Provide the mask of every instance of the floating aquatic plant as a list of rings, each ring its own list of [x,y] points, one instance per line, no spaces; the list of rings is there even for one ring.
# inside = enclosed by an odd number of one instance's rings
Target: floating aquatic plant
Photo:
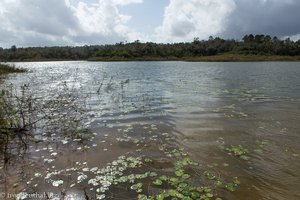
[[[232,145],[229,147],[227,147],[226,148],[224,139],[221,137],[217,139],[218,146],[219,148],[225,151],[230,155],[232,155],[238,157],[243,160],[248,160],[250,159],[249,154],[249,150],[241,145],[237,145],[237,146]]]
[[[58,181],[53,181],[52,184],[54,187],[58,187],[63,184],[63,180],[56,180]]]
[[[86,178],[87,180],[87,175],[83,174],[82,174],[78,176],[77,179],[77,183],[79,183],[85,180]]]
[[[234,192],[237,188],[240,183],[240,182],[237,177],[234,177],[232,182],[226,184],[225,187],[226,189],[232,192]]]
[[[251,158],[248,155],[249,152],[247,148],[246,148],[241,145],[235,146],[231,145],[231,147],[228,147],[224,149],[231,155],[232,155],[236,156],[243,160],[248,160]]]

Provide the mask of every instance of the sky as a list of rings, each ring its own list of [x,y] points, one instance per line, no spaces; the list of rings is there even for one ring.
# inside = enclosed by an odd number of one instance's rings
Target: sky
[[[119,42],[131,42],[136,40],[162,43],[185,42],[193,41],[193,38],[206,39],[210,36],[221,37],[227,39],[240,39],[246,34],[267,34],[281,38],[289,37],[295,40],[300,39],[300,0],[0,0],[0,47],[6,48],[14,45],[18,47],[39,46],[70,46],[104,44],[113,44]]]

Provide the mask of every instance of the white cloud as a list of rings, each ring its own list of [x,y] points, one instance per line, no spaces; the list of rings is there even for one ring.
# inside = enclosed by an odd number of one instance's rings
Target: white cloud
[[[298,34],[290,36],[290,39],[295,40],[293,41],[297,41],[300,40],[300,34]]]
[[[1,17],[1,21],[5,21],[6,23],[1,22],[2,27],[6,28],[7,30],[26,31],[33,31],[33,32],[51,35],[59,35],[66,34],[72,29],[76,29],[76,22],[71,12],[63,1],[59,0],[52,0],[50,4],[49,1],[45,1],[27,0],[25,4],[24,1],[13,0],[13,1],[4,0],[0,5],[3,9]]]
[[[75,17],[70,9],[65,3],[64,1],[58,0],[44,1],[29,0],[25,1],[17,0],[1,0],[0,5],[1,9],[0,20],[1,25],[0,30],[1,35],[0,40],[0,45],[6,46],[14,44],[23,45],[34,45],[53,44],[53,41],[61,42],[65,45],[68,41],[64,37],[75,31],[79,28]]]
[[[119,13],[118,9],[115,4],[114,4],[109,0],[102,0],[96,5],[91,6],[85,3],[80,2],[77,7],[73,7],[74,12],[83,31],[87,33],[99,33],[107,36],[108,35],[114,33],[121,32],[126,28],[126,24],[130,18],[130,16],[123,15]]]
[[[0,0],[0,46],[8,47],[13,44],[20,46],[67,45],[86,44],[113,43],[129,39],[139,35],[127,26],[127,24],[131,17],[120,13],[118,6],[122,6],[133,3],[141,3],[143,0],[100,0],[95,4],[88,4],[81,1],[75,4],[73,0],[29,0],[25,1],[21,0]]]
[[[212,0],[170,0],[170,3],[165,10],[165,15],[161,26],[157,27],[156,31],[157,33],[154,39],[155,41],[171,42],[192,41],[194,37],[199,37],[201,39],[207,39],[210,35],[228,38],[241,38],[243,35],[252,33],[255,34],[269,34],[274,36],[283,37],[293,35],[297,35],[291,38],[297,38],[300,32],[300,0]]]
[[[184,0],[171,0],[169,6],[165,10],[165,15],[164,20],[161,26],[157,28],[157,40],[161,40],[170,42],[179,41],[191,41],[193,38],[198,37],[202,39],[207,38],[208,36],[217,34],[225,30],[226,24],[226,20],[228,16],[235,8],[235,4],[233,0],[192,0],[188,1]]]
[[[163,42],[174,42],[191,41],[196,37],[203,39],[207,39],[210,35],[228,38],[241,38],[243,35],[251,33],[256,34],[266,34],[275,35],[279,37],[291,36],[293,38],[299,38],[300,32],[300,0],[294,0],[184,0],[170,0],[169,5],[165,9],[164,18],[156,24],[162,24],[158,27],[152,27],[156,34],[135,31],[133,27],[129,27],[131,16],[123,14],[121,11],[126,6],[137,3],[143,3],[143,0],[99,0],[95,3],[86,3],[86,0],[0,0],[0,47],[9,47],[14,44],[18,46],[71,45],[96,44],[102,44],[119,42],[124,40],[131,41],[135,40]]]
[[[113,3],[117,5],[125,5],[135,3],[141,3],[144,1],[142,0],[113,0]]]
[[[228,24],[225,31],[220,35],[222,36],[232,38],[239,38],[246,34],[252,33],[255,34],[269,34],[274,36],[283,37],[289,35],[295,35],[300,33],[300,1],[298,0],[235,0],[236,8],[228,17]]]
[[[128,21],[132,18],[130,16],[119,13],[119,6],[121,6],[133,3],[141,3],[144,1],[140,0],[100,0],[98,4],[89,5],[89,4],[83,2],[79,2],[77,6],[72,6],[72,10],[77,18],[79,25],[80,23],[81,30],[74,35],[74,40],[79,42],[79,44],[94,43],[111,43],[118,42],[126,40],[134,40],[141,35],[135,31],[127,26]]]

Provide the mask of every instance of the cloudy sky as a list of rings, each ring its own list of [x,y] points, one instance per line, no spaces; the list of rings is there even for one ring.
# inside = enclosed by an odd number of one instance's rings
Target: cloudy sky
[[[239,39],[245,34],[251,33],[258,34],[267,34],[296,39],[300,39],[300,0],[0,0],[0,47],[9,47],[16,44],[18,47],[37,46],[100,44],[109,44],[124,41],[130,42],[135,40],[159,42],[172,42],[191,41],[196,37],[207,39],[210,35],[223,37]]]

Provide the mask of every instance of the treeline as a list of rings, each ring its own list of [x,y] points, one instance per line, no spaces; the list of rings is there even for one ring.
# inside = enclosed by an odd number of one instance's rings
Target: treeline
[[[293,41],[289,39],[282,40],[268,35],[254,35],[250,34],[243,37],[242,40],[226,40],[218,37],[214,38],[210,36],[208,40],[199,40],[199,38],[195,38],[192,42],[164,44],[152,43],[153,42],[142,43],[138,40],[131,43],[126,43],[122,42],[112,45],[100,45],[73,47],[40,47],[18,48],[15,45],[8,49],[0,48],[0,61],[20,61],[43,60],[106,60],[104,59],[110,60],[115,58],[117,60],[132,60],[140,58],[151,59],[178,59],[190,57],[212,56],[229,53],[239,55],[261,55],[270,56],[274,55],[279,56],[300,56],[300,40],[296,41]]]

